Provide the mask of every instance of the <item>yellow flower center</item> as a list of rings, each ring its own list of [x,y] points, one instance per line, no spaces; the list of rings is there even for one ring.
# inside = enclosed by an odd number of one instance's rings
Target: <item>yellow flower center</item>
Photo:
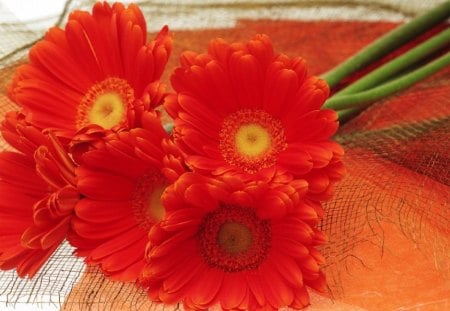
[[[154,188],[150,195],[148,207],[147,205],[147,214],[149,218],[158,221],[162,220],[165,214],[165,210],[163,205],[161,201],[161,197],[166,187],[161,185]]]
[[[78,130],[79,129],[89,124],[96,124],[106,129],[110,129],[114,127],[126,125],[127,121],[127,112],[134,100],[134,91],[125,80],[117,78],[108,78],[91,87],[82,99],[78,108],[76,125]]]
[[[99,125],[106,129],[109,129],[120,123],[123,119],[125,114],[125,108],[123,103],[121,99],[117,94],[113,93],[107,93],[98,97],[96,101],[94,102],[90,111],[88,117],[90,123]]]
[[[219,134],[219,148],[223,158],[228,164],[235,166],[248,173],[255,173],[264,168],[270,167],[276,164],[278,154],[287,148],[286,139],[282,122],[263,110],[243,109],[231,114],[224,119],[221,130]]]
[[[153,224],[162,220],[165,214],[165,210],[161,200],[161,196],[165,189],[167,184],[165,178],[157,171],[151,172],[144,175],[137,181],[132,200],[132,208],[135,217],[140,226],[146,229],[150,229]]]
[[[241,155],[249,157],[258,157],[267,152],[271,145],[271,138],[269,132],[262,126],[258,124],[249,124],[247,125],[242,125],[237,131],[235,137],[235,141],[237,150]]]

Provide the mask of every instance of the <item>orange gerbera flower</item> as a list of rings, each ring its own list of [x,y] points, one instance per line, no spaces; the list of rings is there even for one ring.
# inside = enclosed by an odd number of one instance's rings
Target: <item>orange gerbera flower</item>
[[[185,154],[187,164],[199,172],[211,172],[215,175],[221,175],[225,173],[238,174],[252,178],[273,176],[274,172],[286,172],[298,177],[317,169],[322,169],[342,156],[344,150],[337,144],[329,139],[338,129],[337,114],[332,110],[320,110],[329,93],[328,87],[324,81],[307,75],[305,63],[301,58],[291,59],[284,55],[275,55],[268,36],[259,35],[246,44],[228,44],[219,38],[210,43],[208,54],[196,54],[192,52],[185,52],[181,58],[181,65],[171,77],[172,85],[178,94],[169,96],[164,107],[174,119],[174,135],[177,143]]]
[[[23,108],[27,116],[27,120],[39,128],[58,128],[66,131],[71,135],[88,124],[96,124],[106,129],[133,128],[136,112],[153,108],[161,103],[161,88],[158,81],[167,62],[171,49],[171,39],[168,35],[168,28],[164,27],[154,40],[147,43],[146,23],[141,11],[136,5],[132,4],[125,8],[121,3],[116,3],[111,6],[105,2],[95,4],[92,14],[82,11],[76,11],[71,14],[64,30],[55,27],[48,31],[45,38],[32,47],[29,54],[30,63],[19,67],[9,91],[10,98]]]
[[[75,181],[73,164],[55,137],[51,135],[45,136],[38,130],[24,121],[24,116],[16,113],[8,113],[2,127],[2,133],[5,139],[20,152],[0,152],[0,269],[11,269],[16,268],[19,276],[23,277],[27,275],[31,278],[36,274],[65,238],[70,228],[70,222],[74,206],[79,197],[77,192],[73,185]]]
[[[140,128],[108,136],[103,143],[98,145],[98,149],[85,152],[81,157],[82,163],[77,170],[78,188],[84,198],[80,200],[75,209],[76,215],[73,221],[74,234],[68,239],[77,249],[78,256],[86,256],[87,264],[99,264],[104,274],[115,280],[126,281],[136,281],[145,263],[144,256],[145,247],[148,242],[148,230],[164,216],[164,209],[160,201],[161,194],[170,181],[163,175],[163,159],[165,152],[161,146],[163,139],[168,139],[168,134],[164,131],[157,114],[148,112],[144,116],[143,124],[144,128]],[[177,171],[175,167],[171,172]]]
[[[142,285],[148,288],[149,295],[152,299],[170,304],[183,300],[187,309],[206,309],[219,303],[223,310],[272,310],[287,306],[294,308],[301,308],[309,304],[309,297],[305,285],[320,291],[325,291],[325,279],[319,267],[324,261],[315,246],[324,243],[325,237],[316,227],[318,219],[315,207],[302,202],[299,195],[306,191],[307,183],[298,181],[289,183],[280,188],[269,187],[267,183],[261,182],[242,183],[239,179],[227,178],[226,182],[193,173],[185,173],[180,179],[167,189],[163,196],[163,203],[166,209],[166,217],[151,229],[149,237],[150,241],[146,253],[148,264],[143,271],[141,281]],[[270,208],[274,200],[278,200],[277,205],[284,205],[287,213],[268,212],[278,210]]]

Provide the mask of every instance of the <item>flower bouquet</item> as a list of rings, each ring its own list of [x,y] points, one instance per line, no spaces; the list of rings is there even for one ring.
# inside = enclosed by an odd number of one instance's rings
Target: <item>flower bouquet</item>
[[[310,289],[324,294],[329,293],[324,271],[328,236],[323,230],[327,215],[322,205],[333,198],[335,188],[346,172],[343,163],[345,141],[333,140],[340,124],[349,120],[371,104],[412,85],[449,65],[449,52],[441,52],[449,43],[449,30],[442,29],[391,60],[383,59],[367,72],[366,67],[449,17],[449,1],[396,29],[320,78],[309,74],[305,60],[299,57],[289,57],[277,51],[268,35],[260,34],[242,42],[231,42],[218,38],[212,39],[203,54],[184,50],[177,66],[170,74],[170,86],[161,81],[175,41],[166,25],[153,39],[147,40],[147,23],[138,5],[95,3],[91,12],[73,11],[64,28],[54,27],[30,49],[28,62],[18,67],[8,89],[9,98],[20,108],[6,114],[1,127],[3,137],[15,150],[0,153],[0,269],[15,269],[19,276],[33,278],[66,239],[74,248],[74,255],[82,258],[89,267],[97,267],[108,280],[133,284],[154,302],[197,310],[218,307],[224,310],[275,310],[283,308],[302,309],[310,304]],[[355,81],[354,73],[362,70],[363,77]]]

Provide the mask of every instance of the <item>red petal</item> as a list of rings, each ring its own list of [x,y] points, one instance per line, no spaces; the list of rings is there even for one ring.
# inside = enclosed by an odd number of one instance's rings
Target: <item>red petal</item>
[[[115,254],[124,249],[126,249],[135,244],[141,242],[144,248],[148,241],[146,231],[139,228],[134,228],[123,234],[114,237],[106,241],[93,249],[89,256],[90,260],[96,261],[100,261],[104,258],[111,256],[115,256]],[[86,247],[89,248],[89,245],[83,245],[79,245],[79,247],[85,249]]]
[[[135,189],[135,184],[131,181],[125,178],[105,172],[105,173],[99,171],[93,172],[81,167],[76,171],[79,176],[78,186],[80,193],[92,199],[110,201],[123,201],[130,200]]]
[[[200,274],[198,279],[195,284],[190,288],[190,292],[193,293],[191,298],[194,303],[198,305],[206,306],[210,305],[216,297],[222,285],[224,276],[224,272],[218,269],[212,269],[208,268]]]
[[[221,290],[219,294],[219,300],[223,309],[238,309],[246,296],[249,289],[248,285],[243,273],[230,273],[224,274]]]
[[[302,175],[308,172],[312,169],[313,165],[312,159],[310,155],[302,148],[297,145],[289,145],[287,149],[283,152],[279,154],[278,161],[279,165],[286,169],[288,171],[294,174],[298,175]]]
[[[234,53],[231,57],[228,66],[230,77],[235,90],[238,102],[241,109],[245,107],[253,109],[262,109],[263,71],[258,61],[254,56],[247,54],[242,55],[239,53]]]
[[[271,74],[269,72],[268,74],[264,91],[264,103],[263,108],[267,111],[272,115],[280,119],[285,113],[283,110],[287,107],[294,96],[295,92],[298,87],[298,79],[297,74],[292,70],[286,69],[282,69]]]
[[[81,220],[86,221],[93,223],[98,223],[115,222],[125,217],[130,216],[132,212],[131,208],[132,208],[130,201],[100,201],[92,200],[85,198],[78,202],[75,208],[75,213]]]

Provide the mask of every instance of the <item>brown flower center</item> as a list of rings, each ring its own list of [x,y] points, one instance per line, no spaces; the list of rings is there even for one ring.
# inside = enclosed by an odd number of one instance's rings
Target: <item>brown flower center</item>
[[[220,246],[226,253],[233,254],[237,254],[246,252],[250,247],[253,241],[253,237],[251,232],[249,228],[242,224],[233,222],[229,222],[222,225],[219,231],[217,239]]]
[[[198,235],[202,256],[208,265],[212,267],[221,269],[227,272],[235,272],[256,269],[265,259],[270,248],[271,238],[271,230],[270,223],[257,217],[254,209],[250,208],[223,204],[216,210],[206,215],[203,220]]]
[[[106,129],[110,129],[119,125],[126,125],[127,121],[127,112],[134,100],[134,91],[125,80],[117,78],[108,78],[91,87],[82,99],[78,108],[76,125],[78,130],[89,124],[96,124]]]
[[[249,173],[254,173],[264,168],[270,167],[276,163],[277,155],[287,147],[284,131],[281,121],[262,110],[243,109],[231,114],[224,119],[221,130],[219,135],[220,139],[219,146],[220,151],[225,161],[230,164],[236,166]]]

